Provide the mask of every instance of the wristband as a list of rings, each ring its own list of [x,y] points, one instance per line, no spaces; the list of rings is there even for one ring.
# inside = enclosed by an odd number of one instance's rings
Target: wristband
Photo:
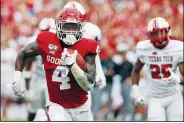
[[[26,79],[30,79],[32,75],[32,72],[28,71],[24,71],[23,74],[23,75]]]
[[[22,72],[20,71],[14,71],[14,74],[13,83],[16,82],[20,82],[21,80],[21,76]]]

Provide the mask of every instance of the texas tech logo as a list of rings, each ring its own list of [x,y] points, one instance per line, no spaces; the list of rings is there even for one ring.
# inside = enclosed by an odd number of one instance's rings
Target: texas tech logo
[[[54,55],[58,48],[58,46],[51,44],[50,43],[48,47],[50,51],[49,53],[53,54]]]

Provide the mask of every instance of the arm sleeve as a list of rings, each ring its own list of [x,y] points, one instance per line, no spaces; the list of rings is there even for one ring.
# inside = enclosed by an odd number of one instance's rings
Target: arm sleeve
[[[42,55],[40,56],[44,55],[44,45],[43,47],[44,43],[44,40],[43,42],[44,36],[45,35],[41,32],[42,33],[39,33],[36,39],[36,41],[38,45],[38,52]]]
[[[89,44],[88,42],[89,46],[88,54],[89,53],[94,53],[98,54],[100,51],[100,49],[99,42],[98,42],[94,40],[88,40]]]

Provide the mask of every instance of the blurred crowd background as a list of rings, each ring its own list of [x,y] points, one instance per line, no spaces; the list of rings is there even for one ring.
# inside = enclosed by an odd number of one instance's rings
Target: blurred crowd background
[[[172,32],[172,38],[184,41],[183,40],[183,0],[75,0],[82,4],[86,11],[86,20],[99,26],[102,32],[102,38],[100,42],[101,48],[100,56],[107,81],[107,86],[99,93],[103,93],[100,98],[102,100],[99,105],[99,110],[95,117],[96,120],[108,120],[119,116],[116,116],[116,112],[121,112],[123,117],[128,111],[129,115],[122,120],[133,120],[132,115],[134,115],[138,109],[133,109],[135,108],[131,101],[129,103],[129,92],[131,88],[130,83],[131,83],[130,74],[136,59],[135,52],[135,48],[138,41],[147,39],[146,30],[147,23],[154,17],[159,16],[165,18],[171,26]],[[1,56],[7,48],[14,48],[13,54],[3,54],[12,56],[12,62],[10,61],[12,68],[8,69],[13,71],[14,63],[14,58],[16,53],[21,46],[27,43],[29,37],[30,37],[38,32],[39,23],[43,18],[48,17],[55,18],[57,13],[61,10],[65,3],[71,0],[1,0]],[[15,101],[12,109],[9,105],[9,115],[7,109],[1,109],[1,118],[8,120],[19,118],[26,121],[26,99],[19,101]],[[113,106],[112,86],[119,86],[112,83],[118,79],[119,80],[123,91],[121,95],[123,99],[122,99],[119,107],[115,106],[115,109]],[[10,88],[10,85],[7,85],[4,80],[12,74],[7,75],[3,75],[4,70],[8,67],[1,69],[1,85],[5,83],[5,86],[1,86],[1,89]],[[1,101],[8,103],[6,95],[1,94]],[[21,104],[25,104],[22,108],[16,106]],[[1,65],[5,63],[1,57]],[[123,83],[127,83],[124,86]]]

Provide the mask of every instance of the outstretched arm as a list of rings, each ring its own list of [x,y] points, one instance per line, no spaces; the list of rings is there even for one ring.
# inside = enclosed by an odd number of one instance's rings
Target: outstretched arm
[[[39,55],[38,50],[38,46],[36,42],[34,42],[22,48],[18,53],[15,64],[15,69],[13,83],[12,87],[15,94],[15,95],[20,96],[24,96],[22,97],[26,96],[25,94],[25,90],[21,90],[21,83],[20,85],[21,80],[22,72],[28,59],[29,58],[34,57],[38,55]]]
[[[22,72],[25,66],[27,59],[31,57],[35,57],[35,56],[39,55],[38,50],[38,46],[36,42],[34,42],[22,48],[18,53],[15,64],[15,71],[21,71]]]

